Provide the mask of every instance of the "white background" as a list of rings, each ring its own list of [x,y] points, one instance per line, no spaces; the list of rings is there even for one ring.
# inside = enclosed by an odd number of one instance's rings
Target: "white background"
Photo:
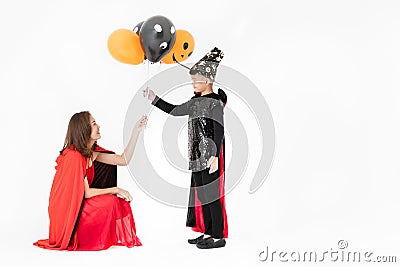
[[[0,8],[0,77],[1,173],[0,266],[181,266],[224,263],[228,266],[254,266],[271,264],[257,260],[259,253],[266,248],[278,251],[337,251],[337,242],[344,238],[349,244],[348,251],[370,251],[377,255],[400,255],[398,251],[400,218],[398,210],[399,197],[400,105],[400,1],[167,1],[69,1],[1,1]],[[47,203],[57,154],[62,146],[69,118],[77,111],[89,110],[101,126],[103,147],[119,152],[123,150],[122,135],[126,110],[132,98],[147,76],[145,67],[125,65],[114,60],[107,51],[107,38],[112,31],[121,28],[131,28],[139,22],[157,14],[167,16],[178,29],[187,29],[196,39],[196,48],[191,60],[197,60],[213,47],[218,45],[225,53],[224,64],[239,71],[251,79],[263,93],[274,117],[277,139],[277,148],[273,166],[266,182],[254,195],[248,195],[248,187],[252,177],[246,176],[238,187],[227,196],[230,236],[224,249],[202,251],[185,243],[189,233],[185,227],[186,211],[169,207],[156,202],[140,191],[125,168],[119,167],[120,185],[131,192],[134,198],[132,208],[143,247],[130,249],[114,248],[100,252],[66,252],[48,251],[34,247],[32,243],[48,235]],[[292,263],[296,266],[317,265],[310,263]],[[334,264],[327,259],[326,265]]]

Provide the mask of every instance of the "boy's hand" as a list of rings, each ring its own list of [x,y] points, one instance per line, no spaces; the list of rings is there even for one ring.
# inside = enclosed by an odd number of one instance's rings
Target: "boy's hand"
[[[219,157],[211,156],[207,163],[207,167],[210,167],[209,174],[210,174],[218,170],[218,158]]]
[[[146,97],[151,101],[153,101],[154,100],[156,95],[155,94],[149,87],[145,87],[147,88],[142,91],[143,93],[143,95],[146,99]]]

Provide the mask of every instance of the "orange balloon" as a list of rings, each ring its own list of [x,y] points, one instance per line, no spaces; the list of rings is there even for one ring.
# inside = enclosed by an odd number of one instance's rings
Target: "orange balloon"
[[[195,46],[195,42],[193,37],[188,31],[184,30],[177,30],[176,33],[176,39],[174,44],[172,48],[167,55],[166,54],[162,60],[163,63],[170,64],[176,63],[175,60],[179,62],[181,62],[187,59],[191,55],[193,51]]]
[[[108,41],[108,49],[113,58],[123,63],[136,65],[141,63],[144,59],[145,55],[141,47],[139,36],[132,31],[127,29],[118,29],[110,34]]]

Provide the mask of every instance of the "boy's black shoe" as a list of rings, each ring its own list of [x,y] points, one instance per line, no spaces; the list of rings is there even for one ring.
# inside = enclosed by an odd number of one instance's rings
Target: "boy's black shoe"
[[[204,239],[204,235],[202,235],[198,237],[193,239],[188,239],[188,243],[191,244],[197,244],[197,243],[202,241]]]
[[[196,244],[197,248],[202,249],[208,249],[224,247],[226,244],[226,242],[224,238],[222,238],[216,241],[215,242],[213,238],[207,238],[209,239],[204,239],[204,241]]]

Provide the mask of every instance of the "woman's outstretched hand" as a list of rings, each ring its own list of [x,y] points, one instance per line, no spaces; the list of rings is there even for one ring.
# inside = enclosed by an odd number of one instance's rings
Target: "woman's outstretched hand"
[[[152,91],[149,87],[145,87],[147,88],[142,91],[143,92],[143,96],[146,97],[151,101],[153,101],[154,100],[156,95],[155,95],[154,91]]]
[[[147,116],[143,115],[136,123],[135,126],[135,130],[139,131],[139,132],[144,128],[146,128],[148,119]]]

